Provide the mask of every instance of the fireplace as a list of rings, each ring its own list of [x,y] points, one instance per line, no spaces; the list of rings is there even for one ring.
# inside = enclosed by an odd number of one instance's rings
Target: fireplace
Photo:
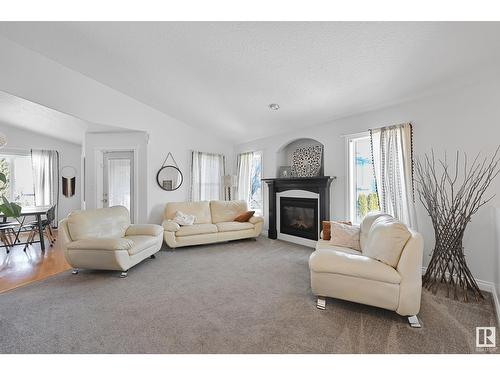
[[[278,229],[285,238],[279,237],[282,239],[314,247],[315,242],[318,238],[319,227],[319,223],[324,220],[329,220],[330,208],[330,186],[335,177],[326,176],[318,177],[306,177],[278,178],[262,179],[268,185],[268,238],[273,239],[278,239]],[[281,204],[282,199],[293,199],[314,201],[314,203],[309,202],[304,206],[299,206],[296,208],[304,208],[305,216],[309,216],[311,210],[317,209],[313,215],[316,219],[316,229],[304,231],[299,236],[296,232],[289,234],[297,224],[291,226],[284,224],[281,219],[283,215]],[[313,193],[313,197],[302,194],[295,194],[297,191],[309,193]],[[301,210],[295,210],[296,214]]]
[[[306,198],[280,197],[280,233],[296,236],[316,241],[318,238],[318,199]]]

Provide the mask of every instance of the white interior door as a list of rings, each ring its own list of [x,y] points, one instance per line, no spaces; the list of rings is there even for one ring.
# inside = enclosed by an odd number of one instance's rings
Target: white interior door
[[[134,194],[133,189],[134,183],[134,155],[133,151],[108,151],[103,153],[103,207],[110,207],[119,205],[127,207],[130,213],[132,222],[134,221],[133,215],[134,211]]]

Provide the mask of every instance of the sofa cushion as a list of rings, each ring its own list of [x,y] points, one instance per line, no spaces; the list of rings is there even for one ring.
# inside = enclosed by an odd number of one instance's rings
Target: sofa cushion
[[[200,201],[198,202],[170,202],[166,204],[164,219],[168,219],[173,220],[178,210],[185,214],[194,215],[195,219],[194,224],[211,224],[212,222],[209,201]]]
[[[385,264],[366,256],[354,254],[350,254],[346,252],[329,249],[321,249],[312,253],[309,262],[310,269],[315,272],[320,273],[328,273],[339,274],[364,279],[384,282],[392,284],[399,284],[401,281],[401,277],[395,269]]]
[[[130,217],[128,209],[122,206],[114,206],[114,207],[91,210],[77,210],[70,213],[67,219],[69,233],[73,241],[85,239],[110,238],[123,238],[127,229],[130,225]]]
[[[67,248],[73,250],[107,250],[111,251],[122,250],[128,250],[132,248],[134,244],[130,239],[124,238],[97,238],[93,239],[84,239],[71,242],[67,244]]]
[[[404,247],[411,236],[410,232],[404,224],[395,219],[390,216],[383,216],[376,219],[372,224],[365,247],[361,253],[366,256],[376,259],[392,267],[396,268]]]
[[[387,216],[392,217],[389,215],[384,213],[378,212],[369,212],[365,217],[361,223],[360,228],[360,244],[361,250],[364,250],[365,246],[367,242],[369,232],[372,225],[374,221],[378,218],[382,216]]]
[[[239,215],[247,211],[248,211],[247,204],[245,201],[210,201],[210,207],[213,224],[224,222],[229,222],[233,221]]]
[[[334,245],[344,247],[351,248],[355,250],[361,250],[359,241],[360,235],[360,230],[359,226],[348,225],[338,222],[331,222],[330,228],[331,230],[331,235],[330,242]]]
[[[349,248],[334,245],[329,241],[321,239],[317,241],[316,246],[316,250],[327,249],[339,251],[351,254],[361,255],[363,254],[359,251]]]
[[[217,223],[216,225],[218,229],[219,232],[223,232],[236,231],[241,230],[254,229],[254,224],[252,224],[248,222],[241,222],[234,221],[230,222],[225,222]]]
[[[131,248],[127,249],[129,255],[133,255],[138,253],[150,247],[155,245],[158,241],[159,240],[155,237],[147,235],[133,235],[129,236],[126,236],[125,239],[132,241],[133,244]]]
[[[179,237],[195,235],[203,234],[216,233],[218,232],[218,229],[216,225],[212,224],[193,224],[195,225],[188,226],[184,226],[180,227],[180,229],[175,232],[175,235]]]

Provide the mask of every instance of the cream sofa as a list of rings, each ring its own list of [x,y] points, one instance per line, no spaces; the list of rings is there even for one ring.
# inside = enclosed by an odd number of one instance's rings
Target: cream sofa
[[[70,213],[67,218],[62,220],[59,225],[59,232],[62,239],[65,257],[68,263],[74,268],[73,273],[78,273],[78,268],[83,268],[122,271],[121,277],[126,277],[130,268],[148,257],[154,258],[154,254],[160,250],[163,242],[163,229],[160,225],[148,224],[131,224],[129,212],[127,208],[120,206],[91,210],[80,210]]]
[[[237,222],[233,220],[240,214],[249,210],[245,201],[202,201],[200,202],[171,202],[166,204],[164,215],[163,228],[165,229],[164,236],[165,241],[170,248],[213,243],[241,239],[258,237],[262,231],[263,221],[262,217],[254,216],[247,222]],[[187,226],[181,226],[172,220],[174,218],[177,211],[195,216],[195,221],[193,225]]]
[[[324,309],[326,302],[325,297],[331,297],[374,306],[394,311],[403,316],[411,316],[410,321],[415,326],[420,326],[416,317],[419,311],[421,298],[423,240],[420,234],[410,229],[411,236],[404,247],[396,267],[394,268],[377,260],[364,256],[361,252],[348,248],[334,246],[328,241],[321,239],[317,242],[316,249],[311,255],[309,261],[312,291],[318,298],[318,308]],[[384,214],[370,214],[361,223],[360,243],[362,251],[367,244],[371,226],[376,219]]]

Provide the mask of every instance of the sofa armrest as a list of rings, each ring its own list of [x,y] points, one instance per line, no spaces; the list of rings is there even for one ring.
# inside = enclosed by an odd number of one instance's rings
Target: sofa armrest
[[[253,223],[251,224],[255,224],[261,222],[265,221],[264,220],[263,217],[259,216],[255,216],[255,215],[251,217],[248,222]]]
[[[419,312],[420,308],[422,277],[423,240],[422,236],[418,233],[412,231],[412,235],[404,248],[396,269],[401,276],[399,305],[397,312],[401,315],[415,315]]]
[[[72,250],[100,250],[107,251],[128,250],[132,248],[134,244],[131,240],[123,238],[96,238],[94,239],[84,239],[71,242],[67,245],[67,249]]]
[[[127,228],[125,236],[138,235],[142,235],[157,236],[162,234],[164,230],[162,226],[154,224],[132,224]]]
[[[180,229],[180,225],[172,220],[167,219],[163,221],[162,225],[165,231],[171,232],[175,232],[179,230]]]

